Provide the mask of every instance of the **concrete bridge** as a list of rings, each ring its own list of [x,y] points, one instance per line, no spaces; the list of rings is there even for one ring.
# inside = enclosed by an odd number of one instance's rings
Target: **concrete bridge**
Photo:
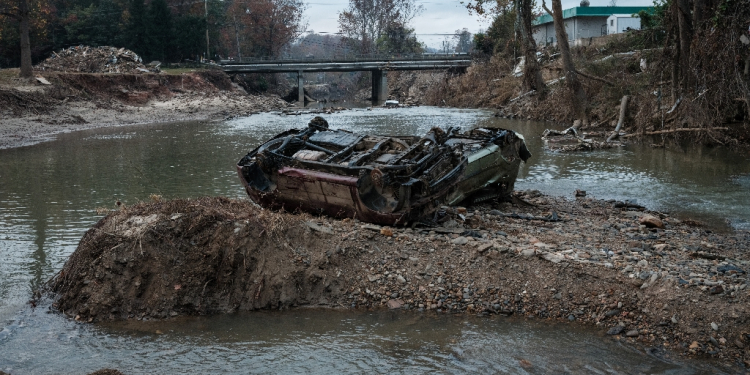
[[[426,70],[465,69],[471,64],[471,58],[466,55],[420,55],[415,57],[401,58],[386,58],[378,57],[322,60],[324,59],[250,61],[240,62],[222,61],[221,68],[228,73],[297,73],[298,85],[298,102],[304,104],[303,73],[310,72],[337,72],[372,71],[372,97],[374,104],[381,105],[388,97],[387,71],[404,70]]]

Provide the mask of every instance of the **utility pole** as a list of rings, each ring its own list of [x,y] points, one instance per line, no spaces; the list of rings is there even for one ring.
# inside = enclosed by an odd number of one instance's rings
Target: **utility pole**
[[[209,0],[204,0],[205,13],[206,25],[206,61],[210,60],[209,37],[208,22],[207,5],[207,1]]]

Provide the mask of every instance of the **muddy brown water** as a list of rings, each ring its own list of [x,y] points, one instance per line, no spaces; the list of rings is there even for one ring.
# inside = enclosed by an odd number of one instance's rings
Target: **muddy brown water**
[[[181,123],[94,130],[61,135],[57,140],[24,148],[0,150],[0,370],[13,374],[40,373],[85,373],[108,366],[128,373],[274,373],[373,372],[420,373],[436,371],[450,373],[656,373],[665,374],[733,372],[713,363],[677,360],[664,353],[622,345],[594,329],[498,317],[485,318],[382,311],[376,312],[314,310],[250,313],[211,317],[181,318],[177,321],[102,325],[77,324],[49,311],[46,303],[33,308],[26,303],[34,290],[59,271],[85,231],[100,218],[96,208],[114,208],[117,201],[130,204],[157,194],[166,198],[217,195],[245,197],[232,164],[259,142],[287,128],[305,126],[313,115],[291,116],[264,114],[218,123]],[[547,125],[541,123],[495,119],[490,112],[423,107],[408,109],[358,109],[325,116],[334,127],[369,133],[423,134],[432,126],[502,126],[524,133],[534,156],[522,170],[516,187],[572,197],[575,189],[587,190],[591,196],[608,199],[637,199],[640,204],[726,227],[750,227],[750,156],[720,150],[694,147],[659,149],[634,145],[618,150],[565,155],[542,150],[538,136]]]

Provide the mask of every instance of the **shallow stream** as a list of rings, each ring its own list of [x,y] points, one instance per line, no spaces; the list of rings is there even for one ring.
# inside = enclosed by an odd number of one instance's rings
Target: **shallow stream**
[[[14,374],[37,373],[85,373],[107,366],[129,373],[265,373],[384,372],[617,373],[714,373],[721,370],[701,362],[673,362],[653,353],[619,344],[601,333],[569,325],[552,325],[523,320],[392,312],[350,312],[310,310],[251,313],[205,318],[183,318],[174,322],[103,325],[76,324],[42,306],[32,309],[27,303],[33,291],[60,270],[84,232],[100,218],[96,208],[114,209],[117,201],[130,205],[156,194],[165,198],[219,195],[245,199],[233,164],[258,143],[285,129],[305,126],[312,115],[288,116],[262,114],[226,122],[167,124],[94,130],[61,135],[54,141],[23,148],[0,150],[0,370]],[[522,168],[516,188],[572,197],[576,189],[586,190],[590,196],[607,199],[635,199],[645,206],[710,223],[713,227],[750,229],[750,155],[697,147],[658,149],[634,144],[619,150],[572,154],[544,152],[538,137],[548,124],[496,119],[487,111],[423,107],[408,109],[357,109],[325,116],[333,127],[365,133],[417,135],[434,126],[500,126],[524,133],[534,157]]]

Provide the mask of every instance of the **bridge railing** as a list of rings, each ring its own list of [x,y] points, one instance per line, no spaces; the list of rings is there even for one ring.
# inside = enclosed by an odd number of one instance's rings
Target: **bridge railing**
[[[249,57],[244,57],[240,59],[221,60],[220,65],[246,64],[279,63],[329,63],[379,61],[389,60],[410,61],[449,60],[464,60],[472,58],[471,54],[463,53],[427,53],[423,54],[404,54],[352,55],[337,55],[320,58],[311,57],[307,58],[296,58]]]

